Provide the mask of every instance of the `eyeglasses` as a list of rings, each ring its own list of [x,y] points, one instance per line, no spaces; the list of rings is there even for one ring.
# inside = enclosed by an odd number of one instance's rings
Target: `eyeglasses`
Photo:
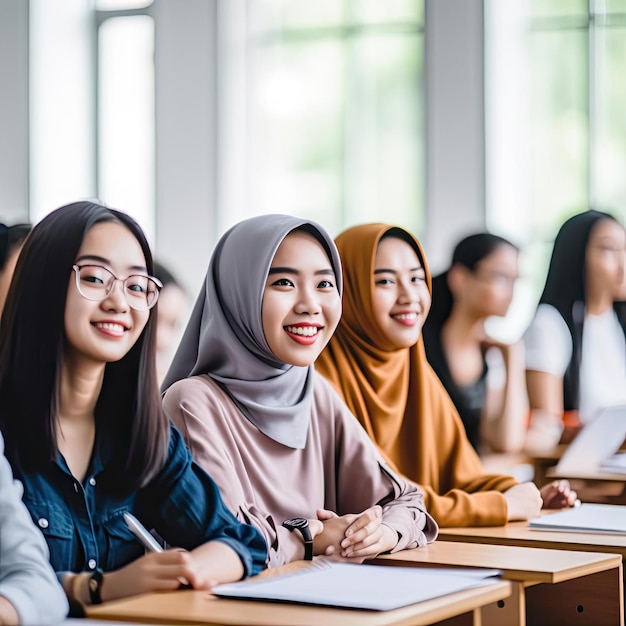
[[[72,265],[76,275],[76,285],[81,296],[92,301],[102,301],[111,293],[117,281],[121,281],[126,299],[130,307],[139,311],[146,311],[150,309],[156,304],[162,284],[157,278],[140,274],[131,275],[123,279],[117,277],[106,267],[98,265]]]

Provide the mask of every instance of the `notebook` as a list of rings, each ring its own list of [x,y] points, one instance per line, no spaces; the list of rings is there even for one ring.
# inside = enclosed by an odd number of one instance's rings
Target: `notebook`
[[[583,504],[577,507],[552,514],[547,514],[529,521],[529,528],[537,530],[548,530],[576,532],[587,532],[617,534],[626,534],[626,507],[617,505],[589,504]]]
[[[600,470],[602,462],[615,454],[626,439],[626,406],[621,405],[602,409],[594,420],[583,427],[572,442],[567,448],[553,472],[557,475],[568,475],[575,476],[586,471],[594,472]]]
[[[282,575],[259,580],[251,579],[247,581],[218,585],[211,592],[220,597],[310,604],[327,606],[380,611],[394,609],[458,591],[490,583],[501,574],[499,570],[475,568],[414,568],[331,562],[323,559],[317,559],[305,568]]]
[[[600,465],[600,469],[605,472],[619,474],[623,473],[626,474],[626,452],[620,452],[610,457],[604,461]]]

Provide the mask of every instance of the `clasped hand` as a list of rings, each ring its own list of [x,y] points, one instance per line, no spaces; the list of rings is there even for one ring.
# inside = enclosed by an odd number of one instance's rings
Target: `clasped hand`
[[[379,505],[375,505],[358,514],[348,514],[340,516],[331,511],[323,509],[317,509],[317,520],[310,520],[310,526],[314,541],[314,554],[329,556],[333,558],[360,562],[392,549],[397,544],[398,536],[394,530],[382,522],[382,509]]]

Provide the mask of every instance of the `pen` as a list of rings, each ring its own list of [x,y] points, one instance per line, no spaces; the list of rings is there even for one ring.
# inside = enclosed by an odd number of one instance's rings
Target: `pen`
[[[146,549],[152,552],[163,552],[163,548],[134,515],[126,511],[123,515],[124,520],[130,530]],[[178,580],[181,584],[181,588],[192,588],[189,583],[185,578],[180,577]]]
[[[135,516],[126,511],[123,515],[124,520],[129,529],[147,550],[154,552],[162,552],[163,548],[139,521]]]

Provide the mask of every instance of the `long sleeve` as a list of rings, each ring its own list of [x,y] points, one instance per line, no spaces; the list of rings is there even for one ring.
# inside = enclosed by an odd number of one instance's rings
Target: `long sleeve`
[[[3,453],[4,444],[0,436],[0,595],[8,599],[18,612],[21,624],[56,624],[62,621],[69,611],[66,597],[49,563],[47,546],[43,537],[35,527],[27,510],[21,500],[22,489],[20,483],[14,481],[9,464]]]
[[[281,526],[282,520],[278,519],[259,501],[255,501],[251,494],[257,491],[252,482],[252,473],[246,470],[245,461],[239,455],[239,451],[245,451],[245,446],[239,443],[229,425],[246,426],[245,420],[226,396],[220,398],[221,390],[211,388],[208,378],[203,382],[195,377],[175,384],[165,395],[163,403],[166,414],[182,433],[197,464],[208,472],[219,487],[224,503],[239,521],[253,525],[262,535],[268,548],[268,565],[272,567],[303,558],[304,546],[298,535]],[[300,515],[307,515],[306,511],[301,511]]]
[[[137,505],[140,509],[145,507],[147,519],[170,544],[190,549],[208,541],[218,541],[229,546],[241,559],[244,569],[244,576],[256,574],[265,566],[266,546],[262,538],[254,527],[237,520],[223,502],[218,487],[210,476],[194,462],[178,430],[172,427],[170,431],[170,439],[168,460],[160,472],[140,494]]]
[[[396,475],[384,462],[355,419],[326,382],[321,379],[315,381],[315,394],[306,444],[303,449],[289,448],[269,438],[247,420],[224,391],[207,376],[197,376],[175,383],[164,397],[165,412],[182,432],[196,460],[216,480],[226,504],[237,518],[255,525],[267,541],[269,552],[269,565],[274,566],[302,558],[304,553],[303,543],[297,533],[291,533],[281,525],[284,520],[294,517],[316,518],[317,508],[331,509],[339,514],[359,513],[377,503],[383,505],[385,521],[401,535],[397,548],[421,545],[435,538],[437,526],[426,513],[419,488]]]
[[[329,401],[336,413],[336,449],[339,457],[337,463],[337,498],[336,509],[339,514],[360,512],[375,503],[381,505],[383,510],[383,522],[398,532],[400,539],[393,552],[405,549],[418,547],[435,540],[438,528],[425,503],[422,489],[397,473],[387,464],[367,434],[327,381],[320,377],[320,385],[326,386]]]
[[[423,485],[427,509],[442,527],[463,526],[493,526],[506,524],[508,509],[503,492],[518,483],[512,476],[485,474],[481,461],[466,436],[463,425],[449,398],[443,390],[440,383],[432,372],[433,382],[430,387],[436,397],[431,400],[431,414],[421,416],[421,434],[425,440],[419,451],[424,456],[421,466],[420,476],[416,477],[418,484]]]

